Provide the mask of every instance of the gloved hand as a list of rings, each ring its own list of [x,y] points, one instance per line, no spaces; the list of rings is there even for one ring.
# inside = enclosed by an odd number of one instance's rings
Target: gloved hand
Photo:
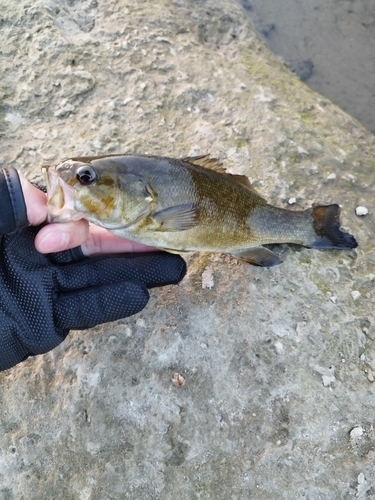
[[[47,255],[37,252],[34,245],[35,237],[40,227],[24,227],[27,223],[26,208],[17,173],[12,169],[0,171],[0,197],[2,205],[0,216],[0,232],[8,231],[0,236],[0,370],[8,369],[31,355],[42,354],[52,349],[64,340],[70,329],[86,329],[102,323],[129,316],[142,310],[148,302],[148,288],[178,283],[185,275],[186,265],[181,257],[163,252],[109,255],[85,258],[79,248]]]

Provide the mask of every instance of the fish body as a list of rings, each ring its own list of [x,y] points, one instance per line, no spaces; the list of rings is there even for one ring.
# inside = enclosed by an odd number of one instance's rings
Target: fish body
[[[272,206],[253,189],[247,177],[227,173],[218,160],[206,156],[178,159],[154,156],[114,155],[101,157],[84,157],[68,159],[55,166],[44,167],[46,179],[50,222],[60,222],[83,218],[110,231],[119,236],[175,253],[200,251],[226,253],[256,265],[270,266],[281,262],[278,256],[261,245],[280,243],[293,243],[312,248],[329,248],[344,249],[355,248],[357,244],[353,236],[340,230],[338,205],[318,206],[302,211],[292,211]]]

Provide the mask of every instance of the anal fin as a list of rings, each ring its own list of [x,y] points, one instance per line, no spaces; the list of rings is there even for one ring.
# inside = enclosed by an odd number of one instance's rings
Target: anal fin
[[[270,250],[264,247],[260,246],[261,247],[254,247],[240,251],[231,253],[234,257],[245,261],[253,265],[264,267],[271,267],[280,264],[282,261],[279,256]]]

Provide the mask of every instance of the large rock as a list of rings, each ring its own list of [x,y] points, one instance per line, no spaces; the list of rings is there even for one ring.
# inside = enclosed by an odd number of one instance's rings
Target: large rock
[[[229,0],[144,1],[5,0],[2,5],[0,73],[2,164],[15,166],[32,180],[41,180],[40,165],[76,154],[131,152],[183,156],[209,152],[220,157],[231,171],[248,175],[260,192],[273,203],[289,208],[288,200],[296,197],[295,209],[307,208],[313,203],[338,202],[342,207],[342,224],[355,235],[360,245],[355,252],[316,251],[284,245],[276,249],[285,262],[272,269],[256,268],[222,255],[195,255],[188,258],[189,274],[180,285],[152,291],[149,306],[137,316],[82,332],[72,332],[60,347],[0,375],[1,422],[0,451],[0,497],[6,499],[182,499],[374,499],[375,399],[374,240],[375,138],[330,102],[309,90],[259,41],[241,10]],[[172,381],[175,372],[184,377],[186,384],[178,388]],[[368,207],[369,214],[361,218],[354,213],[357,205]]]

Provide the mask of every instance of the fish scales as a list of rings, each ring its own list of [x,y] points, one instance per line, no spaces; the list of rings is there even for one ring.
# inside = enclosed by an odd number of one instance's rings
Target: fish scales
[[[219,161],[205,156],[179,159],[142,155],[111,155],[102,157],[73,158],[51,167],[45,167],[50,221],[60,222],[84,218],[109,230],[119,236],[173,252],[198,251],[227,253],[256,265],[271,266],[281,262],[278,256],[262,245],[272,243],[295,243],[308,247],[346,249],[355,248],[357,244],[354,237],[340,230],[338,205],[319,206],[301,211],[288,210],[270,205],[254,190],[246,177],[226,173]]]
[[[256,242],[256,236],[246,222],[247,215],[256,207],[253,199],[241,192],[245,189],[240,185],[229,183],[222,174],[192,165],[191,168],[186,168],[185,162],[175,161],[169,165],[162,161],[161,165],[156,159],[155,169],[146,168],[145,176],[158,194],[157,210],[165,209],[172,205],[187,204],[192,203],[197,205],[199,213],[199,224],[183,232],[164,232],[160,237],[166,245],[170,247],[177,244],[189,251],[199,250],[204,246],[209,251],[220,251],[224,247],[248,246],[250,240]],[[175,177],[176,181],[172,184],[169,179]],[[259,203],[266,203],[259,197]],[[147,233],[151,240],[154,235]]]

